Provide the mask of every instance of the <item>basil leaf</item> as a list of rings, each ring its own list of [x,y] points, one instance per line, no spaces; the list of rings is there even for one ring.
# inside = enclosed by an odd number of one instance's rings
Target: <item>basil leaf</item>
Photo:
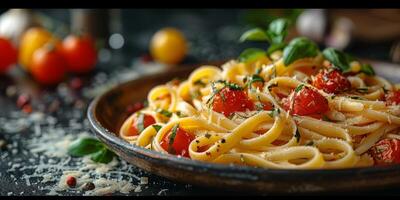
[[[92,154],[90,158],[94,161],[96,162],[103,163],[108,163],[112,161],[115,154],[111,151],[104,147],[100,150]]]
[[[344,53],[340,51],[333,48],[326,48],[322,53],[325,58],[326,59],[332,63],[333,65],[344,73],[351,71],[349,63],[354,59],[351,56]]]
[[[284,48],[283,57],[285,66],[286,65],[287,66],[299,59],[307,57],[315,57],[318,53],[318,46],[312,41],[307,38],[303,37],[298,37],[300,38],[293,39],[289,44],[289,45]]]
[[[257,48],[251,48],[244,50],[239,56],[239,58],[238,58],[240,62],[250,62],[255,60],[263,56],[266,56],[266,52],[264,50]]]
[[[375,75],[375,74],[374,70],[370,64],[362,64],[360,72],[361,71],[362,73],[366,73],[364,74],[371,76]]]
[[[163,127],[160,125],[152,125],[152,126],[156,131],[157,132]]]
[[[137,124],[137,128],[139,133],[140,133],[145,129],[144,126],[144,119],[145,115],[143,113],[139,113]]]
[[[267,50],[267,54],[269,55],[278,50],[282,49],[286,47],[286,44],[282,42],[283,43],[279,43],[271,44],[270,46]]]
[[[286,19],[281,18],[275,20],[270,23],[269,28],[267,32],[267,35],[269,36],[271,44],[277,44],[282,43],[287,35],[288,31],[289,21]]]
[[[155,111],[169,118],[172,116],[172,113],[167,110],[162,109],[158,109]]]
[[[240,42],[249,41],[270,41],[270,39],[264,30],[263,30],[259,28],[256,28],[249,30],[242,34],[242,35],[239,40]]]
[[[69,145],[68,149],[68,153],[72,156],[84,156],[98,151],[103,148],[104,148],[103,144],[99,141],[93,138],[81,138],[74,141]]]

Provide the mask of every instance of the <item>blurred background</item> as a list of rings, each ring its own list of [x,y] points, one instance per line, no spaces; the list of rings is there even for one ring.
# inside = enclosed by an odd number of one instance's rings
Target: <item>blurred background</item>
[[[230,9],[208,9],[204,10],[178,9],[159,10],[155,9],[113,9],[107,10],[85,9],[40,9],[36,10],[22,9],[0,9],[0,36],[10,37],[17,46],[24,31],[33,26],[42,26],[62,39],[72,32],[82,31],[91,33],[95,37],[99,55],[98,67],[103,68],[103,64],[110,65],[131,65],[135,58],[148,55],[150,42],[155,32],[165,27],[175,27],[184,34],[188,48],[187,55],[181,62],[186,63],[193,63],[201,61],[222,60],[237,57],[242,50],[249,46],[260,45],[249,43],[239,43],[238,39],[243,32],[253,26],[267,26],[270,21],[278,17],[287,17],[294,21],[289,38],[299,34],[308,36],[318,42],[322,47],[327,45],[342,49],[357,56],[396,62],[400,62],[400,9],[339,10],[331,9]]]

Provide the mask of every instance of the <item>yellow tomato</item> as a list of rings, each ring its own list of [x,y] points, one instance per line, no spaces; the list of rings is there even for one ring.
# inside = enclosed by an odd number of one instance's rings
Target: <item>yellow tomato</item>
[[[185,56],[187,52],[187,47],[186,40],[183,34],[179,30],[172,28],[165,28],[158,31],[153,37],[151,41],[150,48],[151,53],[154,59],[160,62],[168,64],[176,64],[182,61]]]
[[[32,58],[35,51],[40,48],[46,44],[50,42],[55,42],[56,46],[60,46],[61,44],[60,40],[54,37],[51,33],[46,30],[42,28],[36,27],[27,30],[23,35],[20,42],[19,53],[19,62],[24,69],[30,72],[30,68],[32,64]]]

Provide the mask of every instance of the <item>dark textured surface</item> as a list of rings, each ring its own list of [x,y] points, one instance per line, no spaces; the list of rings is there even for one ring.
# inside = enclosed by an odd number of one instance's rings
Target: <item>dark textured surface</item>
[[[182,29],[187,35],[193,47],[185,63],[192,63],[207,60],[220,60],[236,56],[246,46],[251,44],[236,44],[239,35],[244,30],[243,23],[238,16],[242,11],[211,10],[205,11],[181,10],[174,12],[141,9],[137,10],[123,11],[123,30],[127,45],[121,50],[114,50],[110,61],[98,64],[98,71],[90,75],[83,77],[88,86],[91,82],[93,77],[101,71],[111,76],[113,72],[123,69],[130,65],[134,58],[146,53],[147,44],[153,32],[162,26],[176,26]],[[9,85],[20,85],[21,91],[34,94],[34,104],[43,104],[47,107],[52,98],[60,98],[62,102],[60,110],[52,114],[63,126],[68,127],[71,112],[74,105],[59,97],[56,89],[37,87],[27,75],[22,78],[14,78],[20,76],[0,76],[0,117],[8,118],[11,112],[19,109],[15,103],[16,99],[7,97],[4,92]],[[217,189],[212,189],[172,182],[157,176],[146,173],[150,181],[149,188],[140,193],[132,193],[132,195],[154,195],[162,189],[168,189],[166,195],[195,195],[224,194],[235,195],[239,193]],[[44,195],[45,192],[38,190],[38,185],[27,186],[21,177],[22,173],[12,173],[17,179],[16,183],[9,173],[5,172],[9,168],[7,164],[11,158],[8,157],[0,162],[0,172],[2,172],[0,180],[0,195],[7,195],[9,191],[16,195],[35,195]],[[369,46],[355,44],[350,50],[357,55],[382,59],[387,59],[389,45],[385,44]],[[24,140],[28,139],[30,130],[22,130],[16,134],[21,136],[16,140],[14,136],[4,133],[1,128],[5,124],[0,124],[0,139],[4,138],[9,143],[15,142],[20,143]],[[399,194],[399,188],[387,188],[362,192],[357,191],[349,194]],[[67,11],[51,11],[52,15],[62,20],[68,20]],[[18,158],[26,162],[29,156],[22,153],[25,147],[20,145],[20,150],[11,159]],[[86,109],[82,109],[77,121],[81,123],[86,116]],[[0,150],[1,154],[11,151],[6,149]],[[87,104],[91,99],[80,98]],[[76,92],[76,96],[81,96],[80,92]],[[138,169],[138,173],[145,173]],[[73,195],[71,192],[64,195]],[[82,129],[88,130],[88,126]]]

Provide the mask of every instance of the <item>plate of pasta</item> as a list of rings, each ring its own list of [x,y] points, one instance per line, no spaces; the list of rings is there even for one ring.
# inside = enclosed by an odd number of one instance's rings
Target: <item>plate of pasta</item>
[[[245,50],[239,57],[219,64],[196,65],[191,67],[180,67],[169,72],[147,76],[116,86],[94,100],[88,109],[88,117],[94,131],[100,139],[125,160],[148,171],[174,180],[201,185],[266,192],[316,192],[361,189],[391,185],[400,183],[400,85],[392,83],[399,80],[400,66],[394,64],[357,59],[344,52],[331,48],[319,49],[315,43],[304,37],[293,38],[289,43],[277,44],[273,37],[285,30],[286,21],[278,20],[270,24],[270,30],[250,30],[243,35],[242,40],[264,40],[260,37],[263,33],[271,44],[268,50],[254,48]],[[132,113],[126,112],[126,108],[134,102],[143,102],[147,102]]]

